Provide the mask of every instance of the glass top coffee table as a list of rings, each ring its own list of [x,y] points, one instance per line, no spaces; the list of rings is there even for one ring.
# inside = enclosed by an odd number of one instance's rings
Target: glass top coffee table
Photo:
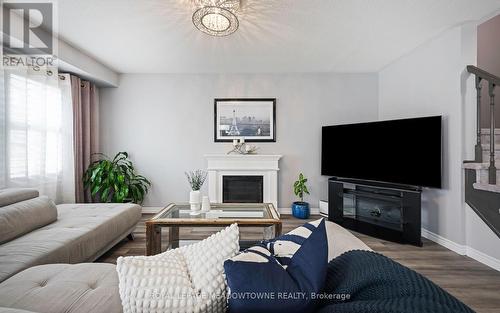
[[[271,239],[280,235],[282,230],[282,224],[278,213],[273,204],[264,203],[252,204],[211,204],[211,211],[197,215],[191,215],[189,204],[176,204],[172,203],[167,206],[152,218],[146,222],[146,255],[153,255],[161,253],[162,241],[161,232],[162,228],[168,228],[169,234],[169,244],[166,249],[179,247],[179,227],[213,227],[228,226],[236,222],[239,227],[260,227],[264,228],[264,239]]]

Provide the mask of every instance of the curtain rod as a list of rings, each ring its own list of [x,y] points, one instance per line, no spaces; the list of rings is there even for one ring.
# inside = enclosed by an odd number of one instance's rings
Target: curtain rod
[[[54,74],[52,70],[46,70],[46,74],[49,76],[52,76]],[[58,77],[59,79],[64,80],[67,78],[63,75],[59,74]],[[82,80],[82,84],[81,82],[80,87],[84,88],[87,86],[83,83],[87,81]],[[33,67],[33,70],[38,72],[41,69],[38,67]]]

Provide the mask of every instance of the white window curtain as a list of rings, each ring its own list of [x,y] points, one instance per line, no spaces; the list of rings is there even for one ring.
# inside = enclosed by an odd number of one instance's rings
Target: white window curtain
[[[71,91],[71,84],[69,75],[59,75],[55,73],[29,70],[23,71],[4,71],[4,104],[2,122],[5,126],[1,135],[3,143],[0,159],[2,182],[4,188],[15,187],[30,187],[38,189],[40,194],[48,196],[57,203],[70,203],[75,201],[74,165],[73,132],[73,121]]]

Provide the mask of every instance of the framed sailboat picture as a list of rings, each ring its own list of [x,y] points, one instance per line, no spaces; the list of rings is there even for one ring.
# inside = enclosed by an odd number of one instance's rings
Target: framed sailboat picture
[[[276,98],[253,98],[231,99],[214,99],[214,136],[215,142],[229,142],[235,139],[243,139],[248,142],[276,142]]]

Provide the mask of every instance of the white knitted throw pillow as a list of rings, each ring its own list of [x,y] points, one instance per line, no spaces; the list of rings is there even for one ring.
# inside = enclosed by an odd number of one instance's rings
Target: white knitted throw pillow
[[[200,242],[152,256],[119,257],[117,261],[117,269],[119,280],[119,291],[124,313],[154,312],[159,313],[182,313],[199,312],[224,313],[227,308],[227,289],[223,265],[224,261],[235,256],[239,251],[239,228],[234,224]]]

